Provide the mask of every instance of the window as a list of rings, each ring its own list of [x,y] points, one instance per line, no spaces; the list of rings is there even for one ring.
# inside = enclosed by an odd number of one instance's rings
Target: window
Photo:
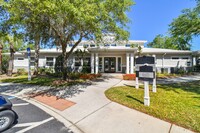
[[[121,71],[121,57],[118,57],[118,71]]]
[[[183,60],[188,60],[190,58],[188,57],[182,57]]]
[[[170,59],[175,60],[179,60],[179,57],[173,57]]]
[[[107,47],[111,46],[108,44],[103,45],[106,47]]]
[[[116,44],[111,44],[111,46],[116,46]]]
[[[81,58],[75,57],[75,66],[81,66]]]
[[[91,44],[90,47],[95,47],[95,44]]]
[[[69,47],[73,47],[73,44],[69,44]]]
[[[125,47],[130,47],[130,44],[126,44]]]
[[[35,58],[34,57],[30,57],[30,66],[34,66],[35,62]]]
[[[84,48],[88,48],[89,46],[89,44],[84,44],[83,46]]]
[[[22,57],[18,57],[17,60],[24,60],[24,58]]]
[[[84,66],[90,66],[91,61],[90,63],[90,57],[86,57],[84,60]]]
[[[101,57],[99,57],[99,71],[102,72],[103,72],[103,58]]]
[[[46,66],[48,66],[52,67],[54,64],[54,58],[52,57],[46,57]]]

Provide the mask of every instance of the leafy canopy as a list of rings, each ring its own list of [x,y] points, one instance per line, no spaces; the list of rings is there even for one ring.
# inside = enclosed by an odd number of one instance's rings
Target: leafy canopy
[[[191,9],[185,9],[183,10],[181,15],[180,15],[175,19],[173,21],[169,26],[169,31],[170,35],[168,36],[157,35],[153,41],[147,45],[150,47],[165,48],[173,49],[186,50],[190,50],[193,37],[198,37],[200,34],[200,0],[196,0],[197,2],[197,4],[195,8]]]

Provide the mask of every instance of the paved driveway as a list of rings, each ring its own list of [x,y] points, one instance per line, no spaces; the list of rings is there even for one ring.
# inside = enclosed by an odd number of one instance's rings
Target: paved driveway
[[[37,107],[25,101],[15,97],[11,96],[5,96],[8,97],[10,99],[13,104],[13,110],[17,113],[18,117],[18,120],[16,124],[15,122],[15,125],[9,129],[4,132],[7,133],[25,133],[23,132],[32,133],[72,133],[72,131],[71,131],[67,128],[62,123],[58,121],[53,117],[48,114]]]

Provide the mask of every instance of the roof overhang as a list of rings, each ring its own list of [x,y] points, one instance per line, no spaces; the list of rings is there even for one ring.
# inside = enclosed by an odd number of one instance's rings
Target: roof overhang
[[[91,52],[97,52],[104,51],[117,52],[115,51],[120,52],[135,52],[139,49],[138,48],[134,48],[126,47],[128,48],[122,47],[124,48],[114,47],[96,47],[92,48],[88,48],[88,51]]]

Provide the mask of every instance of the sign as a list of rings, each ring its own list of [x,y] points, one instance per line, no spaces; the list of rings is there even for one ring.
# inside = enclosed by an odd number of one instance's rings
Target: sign
[[[31,50],[28,46],[27,50],[28,60],[28,81],[32,80],[31,79],[31,73],[30,62]]]
[[[154,70],[153,67],[154,66],[150,66],[144,65],[145,66],[140,66],[139,69],[139,71],[136,71],[136,77],[140,78],[139,79],[139,80],[148,81],[153,81],[153,80],[155,77],[155,71],[152,70]]]
[[[31,54],[31,50],[28,46],[27,51],[27,55],[30,56]]]
[[[150,56],[142,56],[144,57],[140,57],[136,58],[136,65],[139,64],[155,64],[155,58]]]

